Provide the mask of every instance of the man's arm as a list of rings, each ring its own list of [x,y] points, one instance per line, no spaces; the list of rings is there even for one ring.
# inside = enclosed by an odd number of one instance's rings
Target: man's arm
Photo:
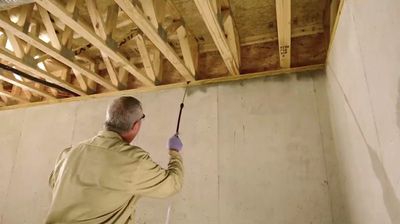
[[[157,164],[152,160],[148,154],[147,154],[141,158],[140,164],[136,171],[135,180],[136,180],[135,191],[137,194],[150,197],[161,198],[167,197],[176,193],[182,188],[183,178],[183,165],[182,158],[179,152],[170,149],[170,160],[168,165],[168,169],[164,169]]]
[[[141,158],[140,163],[136,172],[135,179],[137,182],[135,189],[137,194],[151,197],[155,197],[160,198],[167,197],[181,190],[183,182],[183,165],[182,158],[179,152],[183,146],[181,141],[177,135],[175,135],[169,139],[169,148],[170,160],[168,165],[168,169],[164,169],[154,162],[152,160],[148,154],[146,154]]]
[[[67,156],[71,149],[71,147],[64,149],[59,155],[56,160],[55,166],[54,170],[52,170],[51,174],[50,174],[48,182],[51,189],[54,189],[54,187],[61,165]]]

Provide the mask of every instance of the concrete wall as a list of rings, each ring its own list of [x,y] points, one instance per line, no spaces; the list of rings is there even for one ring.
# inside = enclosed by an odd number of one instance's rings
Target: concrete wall
[[[399,73],[400,51],[400,0],[385,0],[381,1],[371,0],[346,0],[344,6],[332,50],[328,56],[326,85],[329,98],[334,150],[327,153],[328,168],[328,174],[330,181],[334,223],[377,224],[400,224],[400,218],[400,77]],[[326,141],[332,140],[327,137]]]
[[[171,224],[186,223],[219,223],[248,224],[266,223],[285,224],[289,223],[304,224],[314,223],[323,224],[331,224],[332,219],[323,150],[324,146],[322,141],[318,110],[313,78],[306,74],[301,76],[291,75],[274,78],[266,78],[202,87],[196,87],[190,90],[182,120],[182,138],[185,145],[184,156],[186,174],[184,188],[181,193],[167,200],[142,199],[137,208],[138,223],[157,224],[165,222],[167,207],[172,203]],[[0,112],[0,204],[1,224],[41,223],[46,214],[51,196],[47,183],[47,179],[57,155],[62,149],[96,134],[102,127],[106,106],[112,98],[44,106]],[[179,103],[183,93],[183,89],[170,90],[136,95],[143,102],[146,116],[142,132],[135,143],[148,150],[154,159],[163,165],[167,163],[166,139],[174,132]]]

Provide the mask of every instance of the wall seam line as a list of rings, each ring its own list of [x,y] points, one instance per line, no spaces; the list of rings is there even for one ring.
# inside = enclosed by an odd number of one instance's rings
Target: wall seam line
[[[216,101],[217,105],[217,148],[217,164],[218,182],[218,222],[219,224],[221,223],[220,210],[220,170],[220,148],[219,150],[220,144],[220,112],[219,107],[220,109],[219,99],[220,89],[220,85],[218,85],[217,88],[217,97]]]
[[[81,105],[81,103],[78,103],[76,106],[74,113],[73,121],[72,134],[71,132],[70,146],[72,147],[75,134],[76,126],[77,118],[78,110]]]
[[[325,142],[324,140],[322,128],[321,123],[321,118],[320,114],[321,112],[317,103],[317,99],[315,83],[315,76],[312,77],[313,88],[314,102],[314,106],[316,110],[317,114],[319,131],[321,142],[321,147],[323,156],[325,172],[325,175],[328,182],[328,195],[330,208],[331,214],[331,222],[332,224],[336,223],[334,221],[333,208],[331,196],[330,194],[331,188],[329,181],[328,169],[327,166],[328,166],[326,158],[326,149],[324,143]],[[330,119],[329,122],[331,122]]]
[[[381,158],[382,164],[383,162],[383,154],[382,156],[383,151],[381,150],[381,146],[380,135],[379,135],[376,121],[375,112],[373,107],[371,98],[370,87],[366,73],[367,73],[366,70],[365,62],[364,58],[363,53],[359,39],[360,39],[359,36],[357,28],[356,22],[352,9],[351,5],[350,7],[350,11],[351,10],[350,14],[353,21],[355,32],[357,45],[360,53],[360,57],[363,70],[363,76],[366,84],[368,96],[368,100],[374,125],[377,142],[378,143],[379,153]]]

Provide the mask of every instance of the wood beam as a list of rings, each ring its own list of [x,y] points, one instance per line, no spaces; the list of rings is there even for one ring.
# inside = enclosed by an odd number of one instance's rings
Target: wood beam
[[[291,0],[276,0],[276,12],[277,18],[278,40],[279,46],[280,66],[282,68],[289,68],[291,64]]]
[[[212,84],[228,82],[253,79],[264,77],[278,76],[283,75],[296,73],[305,74],[310,74],[306,71],[313,71],[326,69],[324,64],[316,64],[312,65],[300,67],[291,67],[293,68],[275,70],[253,73],[245,74],[237,76],[227,76],[216,78],[201,80],[197,80],[190,83],[190,86],[203,86]],[[169,89],[174,89],[188,86],[186,82],[181,82],[177,83],[163,85],[152,87],[132,89],[115,92],[109,92],[101,93],[94,95],[66,98],[57,100],[57,102],[71,102],[88,99],[92,99],[108,97],[115,96],[140,94],[145,92],[158,91]],[[55,103],[56,102],[46,102],[38,102],[22,105],[8,106],[0,109],[1,110],[6,110],[18,108],[22,108]]]
[[[336,8],[336,4],[338,4],[336,9],[331,8],[331,14],[333,10],[337,12],[334,12],[335,16],[333,22],[331,19],[330,24],[330,37],[327,54],[325,54],[329,56],[331,51],[335,36],[338,26],[341,13],[343,9],[344,5],[344,0],[338,0],[338,2],[332,3],[334,8]],[[327,61],[327,58],[324,60]],[[329,18],[332,19],[334,18]]]
[[[159,49],[153,47],[149,49],[150,58],[152,59],[152,64],[155,74],[155,82],[157,83],[161,83],[163,79],[163,56],[159,50]]]
[[[198,45],[196,40],[193,35],[191,35],[187,32],[186,28],[182,25],[177,29],[177,33],[179,40],[180,46],[184,60],[184,61],[186,65],[193,74],[197,74],[198,66]]]
[[[5,30],[6,35],[14,51],[14,53],[17,57],[22,58],[24,56],[24,52],[22,44],[20,39],[19,39],[11,32],[7,30]]]
[[[63,68],[61,69],[56,71],[52,71],[52,75],[53,74],[58,77],[59,77],[63,80],[67,82],[71,82],[70,69],[71,71],[71,69],[67,67],[68,68]]]
[[[63,23],[64,27],[64,32],[62,33],[61,40],[61,44],[68,49],[69,49],[72,47],[72,43],[73,31],[70,27],[66,26]],[[77,0],[69,0],[66,5],[65,8],[66,11],[72,15],[77,15],[74,13],[75,11]]]
[[[64,30],[61,35],[61,43],[64,48],[67,49],[71,50],[72,46],[73,38],[73,30],[69,27],[64,24],[62,24],[64,28],[63,30]],[[74,69],[70,69],[78,82],[78,84],[81,88],[84,91],[88,93],[90,92],[94,92],[95,91],[90,91],[87,87],[86,83],[85,78],[80,72]],[[75,12],[77,1],[78,0],[69,0],[66,4],[65,9],[67,12],[73,15],[73,17],[77,15],[76,10]],[[66,75],[61,76],[61,79],[66,81],[71,79],[71,72],[66,71],[68,72],[63,73]]]
[[[37,52],[36,48],[32,47],[32,45],[28,43],[27,43],[25,47],[24,51],[26,55],[35,55]],[[30,24],[31,28],[31,33],[34,37],[35,36],[39,34],[40,26],[39,24],[32,23]],[[44,55],[46,55],[45,53]]]
[[[156,76],[155,71],[152,64],[149,53],[145,45],[144,38],[141,34],[138,34],[135,38],[142,60],[144,67],[145,70],[150,79],[152,79],[154,82],[156,78]]]
[[[132,74],[145,85],[151,86],[155,84],[151,80],[142,73],[137,67],[132,64],[122,55],[116,51],[116,49],[111,47],[103,40],[79,20],[74,19],[71,14],[66,11],[56,0],[36,0],[36,3],[44,8],[64,22],[67,26],[71,27],[75,32],[79,34],[99,49],[99,50],[104,52],[117,63],[124,67],[126,70]]]
[[[222,10],[222,15],[223,21],[222,21],[227,40],[228,44],[229,47],[233,55],[235,61],[239,66],[239,68],[241,63],[240,52],[240,46],[239,35],[232,15],[231,14],[230,10],[224,10],[223,12]]]
[[[109,82],[109,81],[85,68],[76,63],[73,56],[69,56],[63,55],[60,51],[49,45],[45,43],[38,38],[22,31],[21,28],[12,23],[8,18],[1,14],[0,15],[0,26],[9,31],[23,40],[39,49],[44,52],[48,54],[57,60],[76,70],[80,72],[84,75],[102,85],[110,90],[119,90],[114,86]]]
[[[0,73],[0,80],[2,80],[12,84],[21,88],[26,89],[32,92],[42,96],[48,99],[57,99],[45,91],[42,90],[35,87],[34,84],[32,84],[25,82],[20,81],[13,77],[11,73],[1,72]]]
[[[140,36],[143,38],[138,37],[137,42],[138,48],[141,55],[142,62],[145,68],[145,71],[152,76],[152,77],[156,84],[162,82],[162,69],[163,65],[162,63],[163,57],[158,48],[154,48],[153,44],[149,40],[150,46],[146,46],[144,39],[144,36]],[[166,0],[139,0],[144,14],[148,18],[155,29],[159,32],[166,32],[162,26],[165,19],[166,7]]]
[[[2,95],[15,100],[22,103],[29,103],[29,100],[26,99],[16,95],[14,95],[11,93],[1,88],[0,91],[0,95]]]
[[[41,6],[37,6],[38,8],[39,13],[42,19],[42,22],[44,25],[48,35],[51,43],[53,47],[59,50],[61,50],[62,44],[61,46],[61,42],[60,42],[54,27],[49,15],[46,9],[42,8]]]
[[[150,21],[157,30],[158,30],[160,26],[163,22],[165,17],[165,14],[166,0],[139,0],[141,4],[144,14],[148,17]]]
[[[11,32],[7,30],[5,32],[9,41],[11,45],[14,50],[14,54],[19,58],[22,59],[25,55],[26,45],[24,48],[24,43]],[[22,6],[20,12],[18,15],[18,20],[17,24],[24,27],[24,29],[28,29],[30,16],[32,15],[31,10],[33,10],[33,4]],[[21,89],[30,101],[32,98],[32,93],[30,92],[25,88],[21,88],[21,87],[17,85],[13,85],[11,93],[15,95],[19,95],[21,91]],[[28,46],[28,50],[29,52],[29,48]],[[25,81],[24,79],[21,80]]]
[[[105,26],[104,22],[97,8],[96,1],[94,0],[86,0],[87,7],[92,24],[96,34],[102,39],[105,41],[106,40],[108,35]],[[104,51],[100,51],[103,60],[107,70],[109,76],[111,80],[114,85],[119,87],[120,85],[117,74],[112,63],[110,59]]]
[[[339,8],[340,2],[340,0],[329,0],[331,1],[329,9],[329,20],[330,34],[334,33],[333,32],[335,22],[338,15]]]
[[[86,0],[86,3],[90,18],[94,29],[96,34],[102,39],[104,40],[108,37],[107,36],[105,28],[105,24],[98,10],[97,5],[95,0]]]
[[[220,8],[214,1],[218,0],[194,0],[195,3],[212,37],[217,48],[221,55],[228,70],[231,75],[240,75],[238,61],[234,58],[240,58],[240,55],[235,56],[233,51],[232,51],[229,43],[225,33],[220,24],[218,18],[218,12]]]
[[[54,76],[47,72],[39,69],[35,66],[30,64],[23,60],[11,54],[4,50],[0,49],[0,57],[4,60],[29,73],[31,73],[34,75],[48,80],[73,92],[79,95],[87,95],[86,93],[71,84],[64,81],[59,78]]]
[[[4,106],[8,106],[12,104],[11,103],[13,102],[11,99],[4,95],[0,94],[0,97],[4,103]],[[0,80],[0,91],[3,91],[4,89],[3,84],[2,82],[4,81]]]
[[[130,0],[114,0],[120,7],[140,29],[153,43],[161,52],[165,57],[186,80],[190,81],[194,81],[194,76],[179,57],[172,47],[166,42],[165,42],[151,22],[150,22],[137,6],[133,5]]]
[[[112,35],[114,30],[116,29],[118,16],[119,10],[119,6],[115,4],[112,5],[107,8],[107,18],[105,22],[105,32],[108,38],[112,39]]]
[[[128,73],[124,68],[120,67],[118,70],[118,76],[123,89],[127,89],[128,83]]]
[[[20,6],[19,10],[18,20],[17,24],[20,26],[30,25],[27,23],[30,19],[32,15],[34,7],[34,5],[35,4],[32,3],[28,4]]]
[[[166,0],[167,8],[168,13],[173,17],[173,20],[178,20],[178,22],[174,22],[179,24],[175,29],[176,35],[180,45],[181,55],[183,56],[185,64],[196,77],[198,70],[198,63],[199,47],[196,39],[194,34],[185,26],[184,20],[179,11],[176,7],[172,0]],[[172,24],[171,27],[175,27]]]
[[[25,31],[29,31],[33,34],[31,35],[35,35],[39,34],[40,26],[35,23],[31,23],[31,18],[33,13],[34,5],[35,4],[29,4],[21,7],[19,11],[19,16],[18,14],[19,19],[17,23],[18,26],[23,27],[24,32]],[[18,52],[14,52],[16,56],[22,59],[25,55],[29,55],[27,56],[33,55],[37,52],[36,48],[32,47],[33,46],[28,43],[26,43],[24,49],[23,47],[23,52],[19,53]],[[34,99],[32,98],[37,98],[38,94],[37,94],[33,92],[31,93],[27,88],[23,88],[24,92],[24,94],[30,101]],[[39,84],[40,83],[37,83],[33,84],[36,89],[42,91],[44,88],[44,86]],[[16,38],[12,33],[12,38],[15,38],[19,40],[20,39]],[[25,83],[27,80],[23,78],[24,79],[22,79]],[[12,86],[17,88],[17,85]],[[14,45],[19,45],[16,43],[14,43]]]
[[[97,70],[98,65],[94,62],[89,61],[89,63],[88,68],[93,72],[98,73],[98,68]],[[96,90],[97,86],[96,83],[89,79],[88,81],[87,79],[88,88],[91,90]]]

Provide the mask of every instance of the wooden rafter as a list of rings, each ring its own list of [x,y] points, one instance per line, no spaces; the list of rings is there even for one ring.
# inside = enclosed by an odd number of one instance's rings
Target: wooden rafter
[[[23,70],[33,74],[34,75],[48,80],[73,92],[79,95],[86,95],[86,93],[78,88],[69,83],[64,81],[59,78],[54,76],[47,72],[39,69],[35,66],[30,64],[30,63],[19,58],[9,53],[4,50],[0,49],[0,57],[4,60],[10,63]]]
[[[197,74],[198,66],[198,45],[196,40],[193,35],[190,34],[185,27],[185,26],[181,25],[177,30],[177,34],[178,36],[181,49],[185,64],[190,70],[193,74]]]
[[[26,33],[18,26],[12,23],[8,18],[3,15],[0,15],[0,26],[6,30],[11,31],[15,35],[39,49],[44,52],[45,52],[54,58],[70,67],[80,72],[89,78],[92,79],[98,83],[111,90],[116,90],[118,89],[114,86],[107,80],[85,68],[76,63],[73,56],[69,56],[65,55],[60,51],[49,45],[40,40],[39,38]]]
[[[23,47],[21,41],[16,37],[10,31],[6,30],[5,32],[9,42],[12,47],[14,54],[19,58],[23,58],[24,54]],[[21,88],[15,85],[12,88],[11,94],[15,95],[19,95],[21,90]]]
[[[19,39],[11,32],[7,30],[5,32],[8,39],[9,40],[14,52],[14,53],[17,57],[22,58],[24,56],[24,52],[23,47],[21,43],[20,39]]]
[[[137,46],[141,56],[142,62],[145,68],[146,73],[157,83],[162,82],[162,71],[163,62],[162,64],[163,57],[160,51],[152,45],[146,46],[145,40],[145,36],[138,34],[136,40]],[[139,0],[141,4],[143,11],[144,15],[149,19],[154,28],[160,32],[160,30],[164,30],[162,26],[164,21],[166,6],[166,0]]]
[[[156,80],[156,72],[151,61],[150,55],[148,49],[146,48],[143,35],[139,34],[135,37],[138,49],[141,56],[144,67],[145,70],[148,76],[154,81]]]
[[[176,35],[178,39],[180,46],[181,53],[183,57],[185,64],[194,75],[196,76],[198,72],[198,66],[199,48],[197,40],[194,35],[185,24],[184,18],[182,16],[179,11],[176,7],[172,0],[166,0],[167,7],[169,11],[169,13],[180,19],[173,19],[179,24],[176,29]]]
[[[307,71],[311,71],[322,70],[326,67],[323,63],[314,65],[299,67],[267,71],[248,74],[244,74],[239,76],[227,76],[209,79],[201,80],[197,80],[190,83],[190,86],[197,86],[208,85],[218,83],[229,82],[234,81],[245,80],[263,77],[277,76],[282,75],[294,73],[309,74]],[[187,83],[176,83],[147,88],[125,90],[120,92],[110,92],[87,96],[83,96],[74,98],[70,98],[58,100],[58,102],[72,102],[70,101],[89,99],[106,97],[115,96],[125,95],[129,95],[152,91],[156,89],[161,90],[183,87],[186,87]],[[7,109],[11,109],[24,107],[29,106],[40,105],[52,103],[53,102],[39,102],[31,104],[11,106],[3,108],[0,108],[0,110]]]
[[[228,44],[230,51],[231,51],[234,58],[236,65],[237,63],[240,68],[241,61],[240,56],[240,46],[239,35],[232,15],[230,11],[231,10],[223,10],[221,14],[222,16],[222,21]]]
[[[25,47],[24,48],[25,43],[22,43],[22,41],[16,37],[13,33],[7,30],[5,32],[8,39],[9,40],[14,52],[15,56],[16,56],[21,59],[25,56],[26,53],[31,53],[31,50],[29,46]],[[20,13],[18,15],[18,19],[17,23],[18,25],[23,27],[23,29],[27,29],[30,23],[29,21],[32,14],[33,6],[33,4],[29,4],[21,7]],[[12,90],[11,93],[15,95],[19,95],[21,91],[22,90],[24,94],[28,99],[29,100],[33,100],[33,96],[31,92],[26,88],[21,88],[21,86],[13,84]],[[25,80],[21,78],[21,82],[25,81]]]
[[[61,40],[61,44],[68,49],[69,49],[72,47],[72,43],[73,31],[70,27],[66,26],[63,23],[64,27],[64,32],[62,33]],[[69,0],[66,5],[64,9],[74,17],[75,13],[74,13],[76,8],[77,0]]]
[[[291,0],[276,0],[276,12],[277,18],[278,40],[279,46],[280,66],[282,68],[289,68],[291,63]]]
[[[32,92],[42,96],[48,99],[56,99],[56,98],[45,91],[42,90],[37,88],[32,84],[18,80],[11,75],[13,74],[2,72],[0,72],[0,80],[2,80],[12,84],[16,86],[18,86],[24,89],[26,89]]]
[[[199,11],[213,39],[216,46],[220,53],[229,72],[233,75],[239,75],[240,60],[240,50],[237,50],[241,47],[237,45],[239,41],[235,28],[232,17],[228,15],[224,16],[227,21],[223,26],[219,23],[218,14],[221,9],[220,1],[216,0],[194,0]],[[234,26],[228,28],[228,30],[226,26]],[[228,34],[231,38],[226,38]],[[225,30],[221,28],[225,26]]]
[[[42,22],[44,25],[48,35],[51,43],[53,47],[59,50],[61,50],[62,45],[58,37],[55,29],[48,13],[46,9],[45,9],[40,6],[38,6],[38,10],[42,19]]]
[[[3,104],[1,105],[6,106],[7,106],[11,104],[10,100],[11,102],[10,98],[7,97],[7,96],[0,94],[0,99],[2,100]],[[0,91],[4,91],[3,83],[2,82],[4,81],[0,80]]]
[[[163,89],[183,86],[182,77],[187,80],[192,80],[191,85],[200,85],[231,80],[239,80],[265,75],[259,73],[255,74],[247,72],[267,70],[268,75],[300,71],[304,69],[296,67],[291,68],[290,57],[291,37],[295,48],[296,64],[321,63],[327,48],[321,40],[328,40],[334,26],[332,26],[340,0],[329,0],[312,4],[307,8],[312,14],[323,13],[323,22],[309,15],[297,17],[295,26],[290,28],[290,0],[276,0],[276,8],[267,7],[258,1],[250,1],[256,7],[265,7],[266,13],[254,12],[254,16],[261,19],[245,18],[249,13],[240,13],[244,2],[225,0],[194,0],[188,4],[173,0],[112,0],[106,3],[98,0],[36,0],[31,4],[23,5],[0,13],[0,62],[35,77],[60,86],[79,95],[77,98],[57,88],[47,86],[38,80],[36,82],[8,71],[0,68],[0,110],[45,104],[52,102],[69,101]],[[197,26],[204,21],[209,33],[204,33],[203,27]],[[198,7],[200,14],[186,11],[194,7]],[[276,70],[277,57],[282,69]],[[302,3],[297,3],[292,6],[307,7]],[[254,27],[263,21],[264,27]],[[276,10],[276,25],[273,11]],[[279,43],[279,51],[274,50]],[[56,99],[66,97],[72,99]],[[238,28],[241,36],[239,40]]]
[[[330,2],[329,13],[329,25],[330,29],[329,34],[332,34],[334,28],[334,24],[336,20],[337,15],[340,7],[340,1],[342,0],[331,0],[327,1]]]
[[[112,35],[115,29],[116,29],[118,17],[119,12],[119,8],[118,5],[114,4],[112,5],[110,5],[107,10],[107,18],[105,22],[105,32],[108,38],[112,39]]]
[[[92,85],[88,85],[88,79],[80,72],[75,69],[71,69],[72,73],[74,74],[78,84],[82,90],[88,93],[92,93],[96,92],[96,82]],[[63,23],[64,30],[62,33],[61,38],[61,42],[62,46],[66,49],[71,50],[72,46],[73,38],[73,31],[70,27],[66,26]],[[69,1],[68,1],[65,7],[66,11],[74,16],[77,15],[76,4],[77,6],[77,0],[71,0]],[[61,79],[65,80],[70,79],[70,73],[67,71],[62,77],[61,75]]]
[[[29,100],[26,99],[11,93],[12,92],[9,92],[3,89],[3,87],[1,84],[0,91],[0,95],[4,96],[17,101],[23,103],[29,103]]]
[[[80,21],[75,20],[71,14],[66,11],[64,7],[59,4],[56,0],[36,0],[36,3],[44,8],[52,14],[57,17],[73,30],[78,33],[87,40],[99,49],[100,51],[105,52],[108,57],[112,58],[115,62],[119,64],[132,74],[145,85],[154,85],[154,83],[147,77],[134,65],[130,63],[126,58],[111,47],[103,40],[91,30],[84,24]]]
[[[133,5],[131,1],[127,0],[114,0],[120,7],[140,29],[153,43],[160,51],[164,55],[166,59],[170,61],[171,63],[176,69],[186,80],[190,81],[194,80],[194,76],[185,65],[183,61],[179,57],[172,47],[160,36],[158,32],[150,21],[143,14],[140,9]]]
[[[37,55],[37,51],[35,47],[33,47],[30,43],[26,43],[25,48],[25,54],[28,55]],[[31,23],[30,26],[31,30],[31,34],[35,36],[38,35],[40,27],[37,23]],[[45,53],[44,55],[46,55]]]
[[[105,23],[104,22],[97,8],[96,1],[94,0],[86,0],[86,2],[90,18],[94,29],[96,34],[103,40],[105,41],[107,39],[108,35],[106,31]],[[104,51],[100,51],[103,60],[111,80],[114,85],[119,86],[121,86],[120,85],[117,74],[111,60]],[[115,18],[109,18],[111,20],[115,20]],[[113,14],[114,17],[118,15],[117,14]],[[111,28],[108,28],[110,33]]]
[[[141,4],[144,14],[148,17],[150,21],[157,30],[159,29],[159,25],[163,23],[164,18],[165,14],[166,0],[139,0]]]

